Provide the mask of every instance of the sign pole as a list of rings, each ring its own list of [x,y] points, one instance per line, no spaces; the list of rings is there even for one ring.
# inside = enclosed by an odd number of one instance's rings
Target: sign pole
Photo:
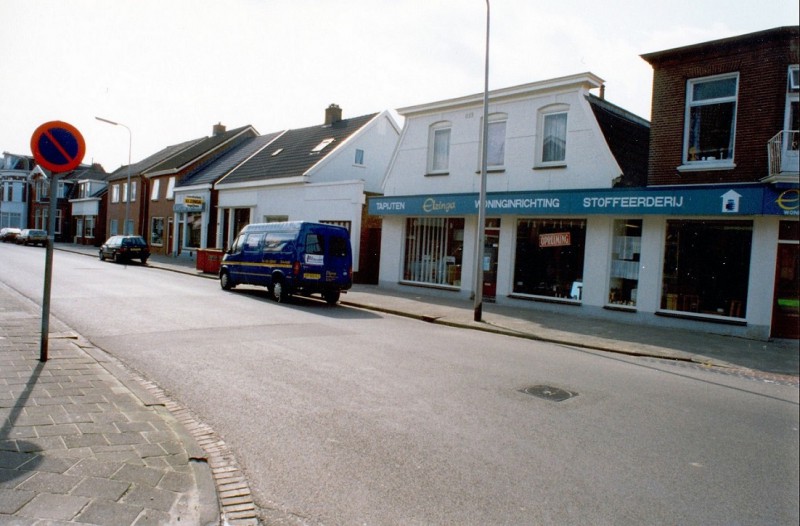
[[[48,239],[46,250],[44,285],[42,305],[42,318],[40,352],[40,362],[46,362],[48,358],[49,332],[49,318],[53,260],[57,206],[57,200],[58,180],[55,173],[51,173],[49,177],[49,206],[47,232],[48,232]]]
[[[50,121],[39,126],[31,136],[31,148],[35,161],[42,169],[45,176],[49,178],[49,207],[47,231],[48,235],[46,250],[44,285],[42,307],[41,341],[40,346],[40,362],[48,361],[49,327],[49,319],[53,261],[58,194],[58,179],[57,174],[69,172],[79,166],[85,154],[85,142],[82,135],[73,125],[60,121]],[[48,169],[51,175],[47,175]]]

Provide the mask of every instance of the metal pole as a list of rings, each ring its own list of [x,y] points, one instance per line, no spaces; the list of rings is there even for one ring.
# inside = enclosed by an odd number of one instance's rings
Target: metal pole
[[[474,305],[474,321],[482,322],[483,278],[483,267],[485,234],[487,182],[488,122],[489,64],[490,7],[489,0],[486,0],[486,33],[485,56],[485,70],[483,108],[483,117],[481,135],[481,174],[478,219],[478,226],[475,245],[475,282]]]
[[[129,137],[129,146],[127,170],[127,180],[125,206],[125,218],[122,231],[123,234],[134,234],[128,231],[128,225],[130,214],[130,205],[132,189],[131,186],[131,163],[132,141],[132,133],[129,127],[124,124],[120,123],[96,116],[95,119],[115,126],[121,126],[127,130]]]
[[[48,235],[48,240],[46,248],[46,252],[44,284],[42,307],[42,317],[40,347],[40,362],[46,362],[48,359],[50,299],[51,293],[52,271],[56,221],[58,180],[55,173],[51,173],[49,177],[50,178],[49,191],[49,207],[47,231]]]

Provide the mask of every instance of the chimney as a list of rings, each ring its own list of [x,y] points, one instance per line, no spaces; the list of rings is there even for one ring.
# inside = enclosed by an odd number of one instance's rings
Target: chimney
[[[218,136],[224,134],[226,131],[226,126],[220,123],[213,125],[212,134],[214,136]]]
[[[342,111],[340,107],[336,104],[331,104],[325,111],[325,125],[331,125],[342,120]]]
[[[600,87],[599,97],[600,99],[605,100],[605,84],[601,84]]]

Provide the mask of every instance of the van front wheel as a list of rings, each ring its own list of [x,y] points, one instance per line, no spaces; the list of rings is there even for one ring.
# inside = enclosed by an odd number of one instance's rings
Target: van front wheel
[[[340,290],[328,290],[323,293],[323,297],[326,302],[330,305],[335,305],[339,301],[340,297]]]
[[[223,290],[231,290],[235,285],[231,279],[229,274],[226,270],[220,274],[220,285]]]

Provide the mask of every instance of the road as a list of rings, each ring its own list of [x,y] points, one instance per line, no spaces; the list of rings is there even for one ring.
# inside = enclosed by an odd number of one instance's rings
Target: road
[[[226,293],[213,281],[133,264],[126,266],[69,253],[55,252],[51,314],[155,382],[222,435],[247,475],[257,504],[275,524],[461,524],[796,524],[798,520],[798,388],[656,361],[628,358],[437,325],[309,300],[281,306],[269,300],[265,291],[241,287]],[[40,303],[45,251],[40,248],[0,245],[0,280]],[[520,391],[541,384],[577,393],[572,399],[554,403]]]

